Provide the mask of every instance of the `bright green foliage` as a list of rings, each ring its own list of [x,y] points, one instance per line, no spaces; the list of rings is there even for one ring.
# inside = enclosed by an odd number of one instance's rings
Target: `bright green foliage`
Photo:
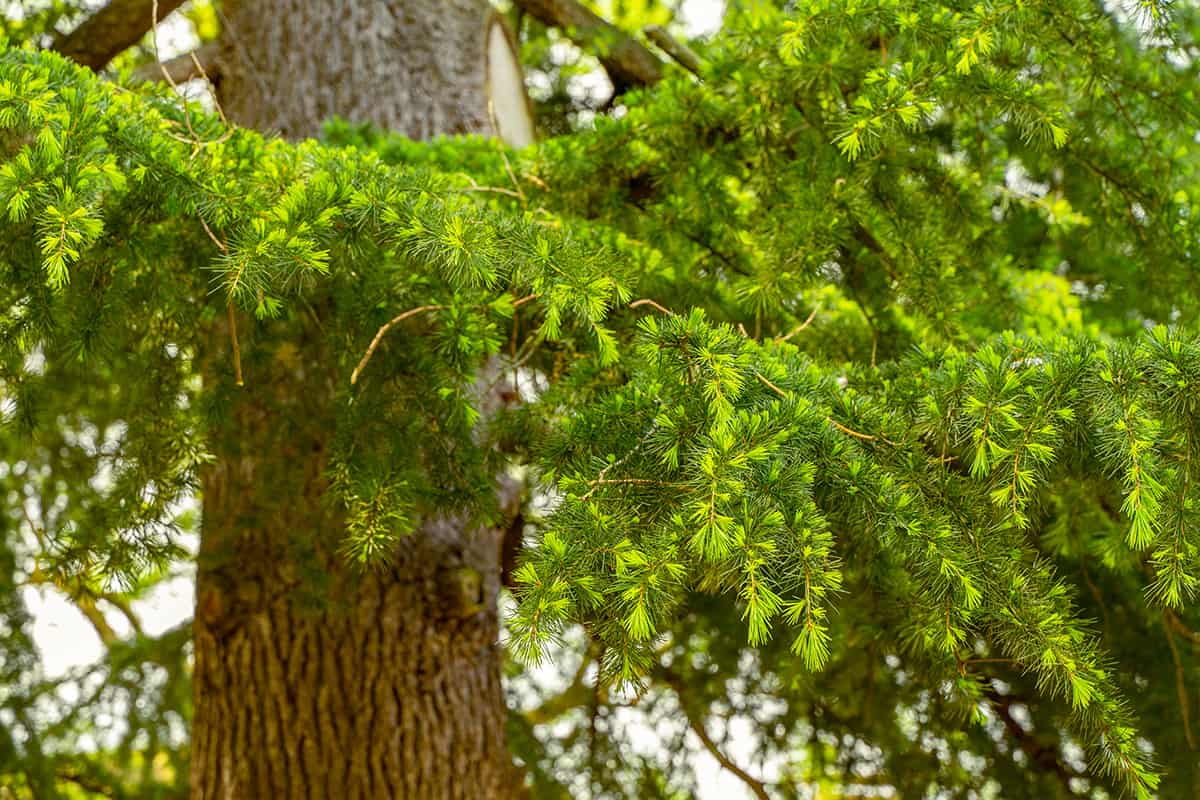
[[[705,52],[705,80],[676,76],[585,130],[515,154],[478,140],[417,144],[335,121],[324,144],[270,142],[142,89],[108,84],[54,56],[9,48],[0,57],[0,400],[0,461],[23,465],[3,475],[7,558],[38,530],[40,569],[106,586],[176,557],[177,502],[192,491],[238,374],[223,320],[235,315],[249,383],[255,358],[297,359],[287,322],[308,314],[321,322],[341,390],[332,487],[348,514],[347,557],[371,568],[427,513],[466,507],[486,517],[496,474],[517,468],[535,477],[550,501],[520,566],[509,648],[525,661],[557,653],[556,638],[584,625],[604,681],[635,686],[650,719],[672,715],[671,696],[692,717],[733,709],[756,719],[763,755],[784,763],[779,793],[831,778],[889,783],[903,796],[1188,797],[1200,790],[1195,753],[1200,532],[1199,145],[1197,8],[1144,3],[1118,12],[1071,0],[966,5],[916,0],[820,0],[784,12],[749,2]],[[528,716],[514,714],[512,739],[542,795],[559,796],[576,766],[596,794],[676,797],[691,786],[668,742],[658,765],[637,759],[609,713],[573,717],[565,744],[539,739]],[[480,375],[514,374],[524,386],[520,408],[483,415]],[[43,518],[25,523],[22,502]]]

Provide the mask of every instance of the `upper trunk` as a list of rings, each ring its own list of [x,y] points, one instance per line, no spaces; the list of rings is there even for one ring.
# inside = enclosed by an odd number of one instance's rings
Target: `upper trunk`
[[[499,531],[467,529],[451,514],[425,523],[401,544],[390,566],[362,573],[349,568],[337,550],[344,532],[341,514],[327,499],[324,473],[334,432],[334,363],[320,332],[319,308],[289,321],[240,326],[246,387],[232,390],[228,329],[216,330],[202,368],[206,382],[233,395],[212,438],[217,461],[203,478],[203,523],[195,622],[195,716],[192,738],[192,798],[502,798],[520,795],[521,780],[505,745],[496,601],[501,567]],[[412,136],[493,131],[485,53],[499,20],[483,0],[272,0],[259,3],[226,3],[220,103],[231,121],[296,137],[312,135],[330,114],[379,124]]]
[[[520,79],[515,53],[498,14],[483,0],[271,0],[267,2],[226,2],[221,59],[220,101],[227,116],[239,124],[297,139],[318,135],[322,122],[335,115],[355,121],[367,121],[420,140],[443,134],[479,133],[500,135],[518,147],[532,141],[532,126],[524,94],[512,94],[513,75]]]

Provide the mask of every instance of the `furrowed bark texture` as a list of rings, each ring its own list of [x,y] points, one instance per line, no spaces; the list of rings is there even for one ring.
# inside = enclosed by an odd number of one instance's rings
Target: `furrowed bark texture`
[[[156,11],[159,22],[182,4],[183,0],[159,0],[156,9],[154,0],[112,0],[69,33],[58,37],[52,45],[53,49],[72,59],[97,71],[103,69],[116,55],[137,43],[153,26]]]
[[[506,709],[501,685],[496,598],[500,583],[502,530],[468,528],[453,516],[425,521],[418,532],[402,541],[390,565],[365,572],[349,567],[337,550],[344,532],[342,517],[325,496],[327,456],[333,429],[333,377],[315,323],[280,323],[265,336],[251,336],[244,318],[241,335],[246,386],[232,391],[214,447],[218,460],[203,478],[203,523],[195,621],[195,704],[191,786],[192,800],[259,798],[503,798],[519,796],[521,779],[504,744]],[[214,336],[207,372],[228,382],[229,340],[223,327]]]
[[[318,135],[321,123],[334,114],[356,121],[368,121],[421,140],[440,134],[492,132],[487,103],[485,49],[490,8],[483,0],[239,0],[226,4],[221,57],[220,99],[227,115],[245,125],[296,139]]]
[[[343,518],[326,496],[326,467],[334,433],[335,369],[320,322],[320,299],[311,298],[317,310],[283,321],[256,323],[243,316],[238,323],[245,387],[233,388],[230,331],[222,313],[201,361],[206,384],[229,401],[210,417],[221,421],[211,444],[217,459],[203,477],[203,526],[197,583],[191,800],[242,800],[250,798],[370,798],[376,800],[520,797],[523,783],[506,747],[496,600],[501,575],[501,530],[471,530],[452,515],[426,521],[415,534],[402,540],[390,566],[363,573],[348,567],[338,549],[344,533]],[[231,121],[297,137],[313,135],[328,114],[375,122],[414,136],[490,131],[482,64],[488,9],[484,0],[272,0],[225,4],[225,52],[218,94]]]

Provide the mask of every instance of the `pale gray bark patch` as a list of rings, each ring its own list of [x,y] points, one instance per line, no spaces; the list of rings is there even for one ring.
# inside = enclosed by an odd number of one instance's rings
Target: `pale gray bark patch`
[[[357,122],[370,122],[419,140],[442,134],[493,133],[488,110],[486,55],[491,8],[485,0],[235,0],[224,5],[222,41],[222,75],[218,95],[227,117],[240,124],[296,139],[317,136],[322,122],[335,115]]]

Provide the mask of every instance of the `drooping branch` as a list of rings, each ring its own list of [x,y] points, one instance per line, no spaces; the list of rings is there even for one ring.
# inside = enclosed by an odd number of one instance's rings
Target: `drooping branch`
[[[663,64],[649,49],[591,11],[575,0],[516,0],[516,6],[544,24],[561,29],[571,41],[598,57],[613,83],[616,94],[641,86],[651,85],[661,80]]]
[[[52,49],[94,70],[101,70],[117,55],[137,43],[140,38],[154,26],[154,0],[110,0],[109,3],[70,32],[59,36],[52,45]],[[183,0],[161,0],[156,5],[159,20],[182,5]]]

